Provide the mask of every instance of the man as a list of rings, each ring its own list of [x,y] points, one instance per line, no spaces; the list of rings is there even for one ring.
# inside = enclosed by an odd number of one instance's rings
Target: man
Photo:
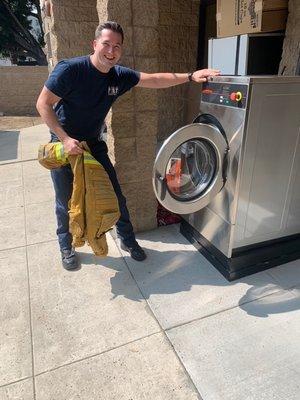
[[[117,65],[122,53],[124,34],[121,26],[115,22],[105,22],[97,27],[93,44],[94,54],[62,61],[58,63],[46,82],[37,101],[37,108],[42,118],[51,130],[51,141],[61,141],[66,152],[74,155],[83,153],[79,141],[86,141],[94,157],[102,164],[109,176],[118,198],[121,217],[116,225],[122,248],[130,253],[131,257],[138,261],[143,261],[146,257],[145,253],[136,241],[126,204],[126,200],[121,191],[114,168],[107,154],[107,147],[100,134],[105,118],[113,102],[121,95],[135,86],[154,89],[165,88],[185,83],[189,81],[205,82],[208,76],[218,75],[219,71],[206,69],[189,73],[158,73],[150,74],[136,71]],[[63,266],[67,269],[75,269],[78,265],[75,253],[71,246],[72,240],[69,230],[68,201],[72,192],[72,171],[68,166],[51,171],[56,197],[57,234],[61,252]]]

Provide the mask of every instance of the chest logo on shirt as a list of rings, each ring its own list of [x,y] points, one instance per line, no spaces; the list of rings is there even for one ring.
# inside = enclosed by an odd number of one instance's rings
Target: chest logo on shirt
[[[113,96],[118,95],[119,90],[118,86],[108,86],[108,94],[109,96]]]

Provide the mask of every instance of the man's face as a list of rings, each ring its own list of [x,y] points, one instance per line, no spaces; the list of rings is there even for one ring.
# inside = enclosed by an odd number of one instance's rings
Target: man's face
[[[122,54],[122,37],[119,33],[112,31],[108,29],[103,29],[101,35],[98,39],[93,42],[94,53],[94,57],[100,69],[104,72],[108,72],[119,60]]]

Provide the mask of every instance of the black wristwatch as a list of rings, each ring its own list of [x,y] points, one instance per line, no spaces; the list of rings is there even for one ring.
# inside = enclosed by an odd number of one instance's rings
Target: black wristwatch
[[[194,80],[192,79],[193,77],[193,73],[195,72],[189,72],[188,75],[188,79],[190,82]]]

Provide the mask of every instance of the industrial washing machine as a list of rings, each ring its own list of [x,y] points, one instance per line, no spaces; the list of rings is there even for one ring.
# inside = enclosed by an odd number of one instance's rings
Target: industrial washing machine
[[[219,76],[211,78],[203,85],[200,106],[200,112],[193,123],[179,129],[166,140],[158,152],[153,171],[153,186],[157,198],[164,207],[171,211],[182,215],[181,233],[230,281],[296,259],[300,257],[300,77],[266,76]]]

